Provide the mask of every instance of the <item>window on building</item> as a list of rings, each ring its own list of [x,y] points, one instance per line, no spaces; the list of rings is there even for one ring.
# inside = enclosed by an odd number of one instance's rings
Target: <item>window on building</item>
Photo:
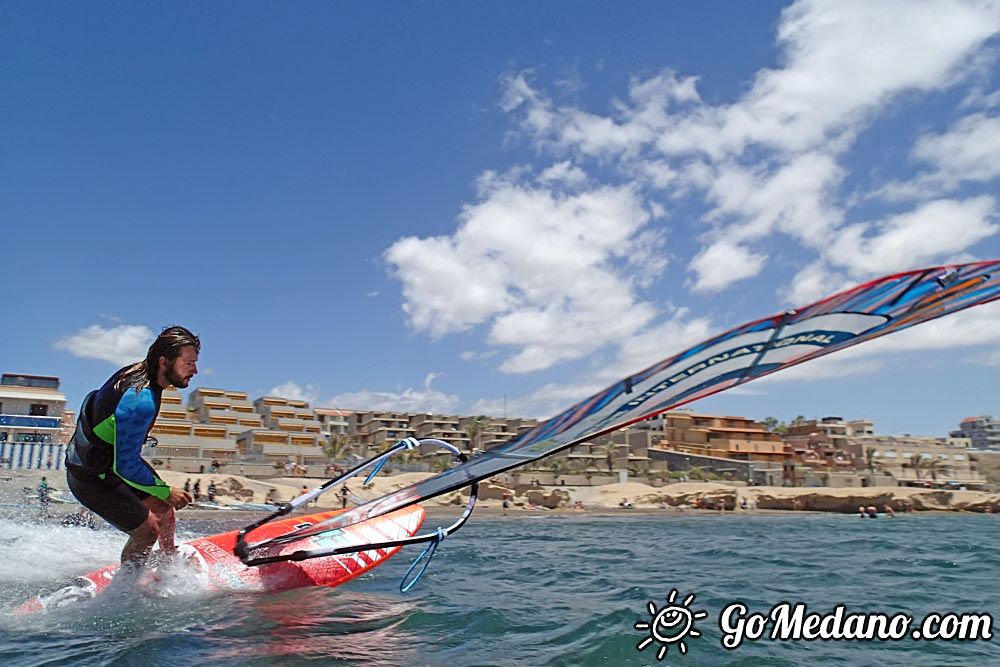
[[[48,405],[44,404],[30,404],[29,415],[34,416],[47,416],[48,409]]]

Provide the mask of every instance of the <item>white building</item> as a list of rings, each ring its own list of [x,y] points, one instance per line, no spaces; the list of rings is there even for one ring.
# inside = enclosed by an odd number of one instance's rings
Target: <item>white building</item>
[[[58,377],[17,374],[3,374],[0,378],[0,468],[29,468],[58,469],[62,467],[65,444],[64,417],[72,418],[72,413],[65,410],[66,398],[59,390],[59,381]]]
[[[1000,420],[992,416],[980,416],[978,417],[967,417],[960,422],[960,430],[951,433],[951,437],[962,437],[969,438],[973,448],[983,450],[1000,450]]]

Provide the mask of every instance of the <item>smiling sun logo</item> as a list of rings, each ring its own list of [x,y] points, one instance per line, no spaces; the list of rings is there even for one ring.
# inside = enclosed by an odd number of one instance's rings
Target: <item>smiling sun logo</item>
[[[675,603],[679,592],[674,588],[667,599],[667,605],[658,610],[653,601],[648,602],[647,607],[651,617],[649,622],[642,621],[634,623],[635,630],[649,630],[649,636],[637,644],[637,648],[640,652],[656,640],[661,644],[656,658],[661,661],[668,652],[671,645],[676,644],[682,654],[687,653],[687,647],[683,640],[688,636],[695,637],[700,636],[700,632],[693,628],[695,620],[707,617],[708,613],[704,611],[693,612],[689,607],[696,597],[693,593],[679,603]]]

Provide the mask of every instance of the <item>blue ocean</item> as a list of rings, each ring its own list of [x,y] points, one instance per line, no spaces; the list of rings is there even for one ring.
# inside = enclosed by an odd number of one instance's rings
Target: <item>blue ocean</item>
[[[380,568],[338,589],[307,589],[272,595],[213,595],[196,591],[170,598],[152,598],[139,594],[57,610],[26,618],[10,616],[9,609],[23,599],[117,558],[123,539],[114,532],[33,524],[29,519],[0,518],[0,665],[198,665],[206,667],[268,665],[760,665],[1000,665],[1000,640],[773,640],[766,636],[725,649],[719,615],[739,601],[751,613],[766,614],[781,602],[805,604],[809,612],[826,614],[843,604],[847,613],[907,614],[919,621],[929,613],[996,614],[1000,588],[1000,517],[987,515],[907,515],[891,519],[819,514],[743,515],[672,513],[662,515],[473,517],[469,525],[443,543],[425,576],[410,593],[399,593],[399,582],[418,550],[405,551]],[[663,608],[680,605],[696,616],[686,636],[665,641],[652,622]],[[196,521],[181,525],[189,538],[236,527],[240,523]]]

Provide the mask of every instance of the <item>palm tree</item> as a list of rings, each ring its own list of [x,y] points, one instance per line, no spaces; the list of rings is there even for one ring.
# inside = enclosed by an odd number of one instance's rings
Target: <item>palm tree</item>
[[[924,467],[930,474],[933,481],[936,482],[938,473],[943,471],[943,463],[936,456],[928,459],[924,459]]]
[[[865,458],[869,474],[870,485],[874,487],[874,474],[876,449],[872,447],[866,448]]]
[[[914,470],[916,481],[921,481],[921,472],[926,466],[926,461],[918,452],[910,461],[909,467]]]
[[[476,449],[481,449],[481,439],[487,423],[487,417],[483,415],[478,415],[466,426],[465,430],[470,439],[469,448],[470,453]]]
[[[355,436],[344,433],[333,433],[327,442],[323,443],[323,449],[325,454],[329,459],[338,460],[346,456],[354,447],[356,443]]]
[[[552,459],[550,466],[550,469],[555,479],[555,483],[558,484],[560,479],[568,472],[568,460],[563,456],[557,456]]]

